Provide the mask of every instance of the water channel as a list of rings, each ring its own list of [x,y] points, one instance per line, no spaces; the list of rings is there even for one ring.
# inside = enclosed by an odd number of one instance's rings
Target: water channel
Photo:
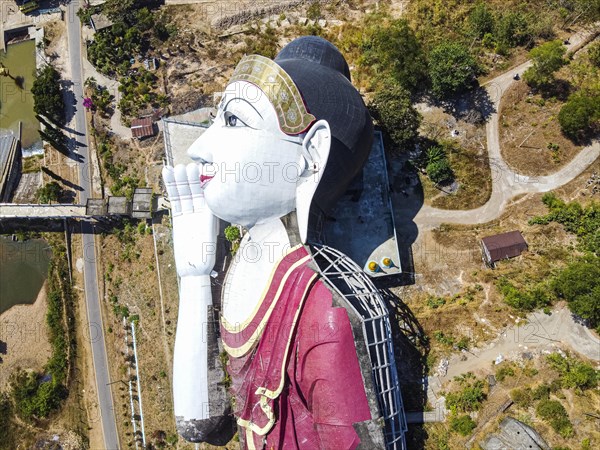
[[[33,96],[30,90],[32,86],[36,69],[35,41],[31,39],[8,45],[6,54],[0,49],[0,62],[9,72],[10,76],[0,76],[0,129],[8,129],[18,134],[18,125],[19,121],[23,123],[21,144],[25,154],[41,145],[41,141],[38,131],[40,126],[33,110]]]

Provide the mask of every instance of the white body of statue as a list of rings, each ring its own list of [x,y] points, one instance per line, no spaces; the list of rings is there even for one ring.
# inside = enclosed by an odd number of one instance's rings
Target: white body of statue
[[[307,132],[293,136],[281,132],[275,109],[265,94],[253,84],[243,81],[236,81],[228,85],[223,96],[214,122],[187,152],[197,164],[164,168],[163,175],[172,210],[175,261],[180,282],[180,298],[173,367],[174,412],[179,422],[210,420],[207,369],[207,308],[211,303],[210,274],[214,266],[218,218],[248,228],[231,268],[223,296],[222,314],[229,324],[243,323],[255,309],[267,284],[274,265],[291,248],[287,233],[280,218],[296,209],[302,243],[306,241],[310,204],[326,165],[331,143],[331,135],[327,122],[322,120],[313,124]]]

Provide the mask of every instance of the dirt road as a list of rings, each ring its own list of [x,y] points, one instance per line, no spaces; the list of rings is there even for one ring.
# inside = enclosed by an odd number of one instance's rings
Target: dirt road
[[[499,108],[502,97],[514,81],[515,74],[522,75],[524,71],[533,64],[530,60],[489,81],[484,86],[493,104],[493,111],[486,125],[487,146],[492,174],[492,193],[487,203],[481,207],[471,210],[443,210],[424,205],[420,210],[415,218],[415,223],[421,228],[427,229],[436,227],[443,223],[468,224],[477,224],[489,222],[500,216],[511,199],[521,194],[547,192],[566,184],[577,176],[597,159],[600,155],[600,142],[595,142],[590,146],[583,149],[571,162],[556,173],[546,176],[532,177],[519,174],[513,171],[503,159],[500,151],[499,130]],[[578,50],[588,41],[590,36],[597,34],[600,25],[596,24],[591,30],[585,30],[576,34],[571,37],[567,46],[569,52],[574,52]]]

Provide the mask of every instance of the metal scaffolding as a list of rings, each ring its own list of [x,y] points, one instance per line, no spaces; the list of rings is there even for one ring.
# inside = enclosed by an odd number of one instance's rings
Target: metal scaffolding
[[[386,448],[394,450],[406,450],[405,434],[407,430],[406,421],[394,355],[391,329],[387,307],[382,296],[370,279],[356,263],[344,254],[339,251],[327,246],[312,244],[313,257],[322,275],[348,303],[362,319],[363,334],[367,345],[372,368],[372,375],[380,411],[385,422],[385,432]]]

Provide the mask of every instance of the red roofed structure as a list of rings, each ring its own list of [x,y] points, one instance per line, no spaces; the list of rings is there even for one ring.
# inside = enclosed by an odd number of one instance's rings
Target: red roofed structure
[[[154,124],[151,117],[146,118],[134,119],[131,123],[131,130],[133,138],[141,139],[155,135],[155,131]]]
[[[494,267],[494,263],[500,260],[511,258],[521,255],[522,252],[528,250],[528,245],[519,231],[512,231],[496,235],[485,237],[481,240],[483,258],[486,264],[491,267]]]

